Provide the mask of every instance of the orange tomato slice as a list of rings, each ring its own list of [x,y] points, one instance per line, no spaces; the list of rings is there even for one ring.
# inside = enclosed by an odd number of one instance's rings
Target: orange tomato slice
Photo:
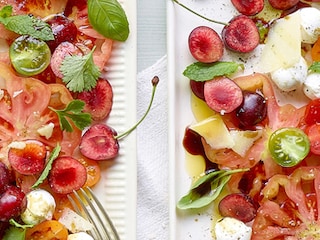
[[[26,240],[54,240],[67,240],[68,235],[68,231],[64,225],[59,222],[55,220],[49,220],[41,223],[31,228],[27,229],[26,234]]]

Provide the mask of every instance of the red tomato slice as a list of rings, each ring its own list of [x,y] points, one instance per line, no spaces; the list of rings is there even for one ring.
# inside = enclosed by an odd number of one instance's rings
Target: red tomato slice
[[[18,141],[30,139],[38,140],[54,148],[59,141],[63,151],[67,154],[72,154],[79,141],[82,132],[75,127],[73,132],[62,132],[60,128],[58,116],[53,111],[49,110],[48,106],[64,108],[72,99],[68,90],[61,84],[48,85],[34,78],[25,78],[16,76],[10,68],[4,64],[0,62],[0,91],[3,96],[0,100],[0,147],[5,147],[13,141]],[[54,123],[53,135],[47,139],[38,133],[38,129],[50,123]],[[1,149],[5,151],[6,149]]]
[[[308,136],[310,143],[310,151],[315,154],[320,155],[320,125],[316,124],[314,124],[307,128],[306,132]]]
[[[299,236],[304,236],[304,239],[318,239],[318,233],[313,231],[313,229],[318,229],[318,216],[320,205],[316,202],[320,197],[320,193],[318,187],[320,183],[320,167],[300,167],[294,171],[291,175],[276,175],[270,178],[262,192],[262,196],[261,205],[257,212],[257,216],[254,221],[252,226],[253,230],[252,240],[290,239],[300,239]]]
[[[306,107],[305,115],[304,119],[306,124],[309,125],[315,124],[316,123],[320,123],[320,99],[316,99],[311,101],[310,101]]]

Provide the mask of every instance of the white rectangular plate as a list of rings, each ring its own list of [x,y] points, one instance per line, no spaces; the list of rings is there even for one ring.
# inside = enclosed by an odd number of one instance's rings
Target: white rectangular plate
[[[189,191],[191,180],[186,169],[185,152],[182,144],[185,128],[192,123],[194,119],[191,111],[189,79],[183,76],[183,71],[187,66],[196,61],[191,55],[188,49],[188,37],[191,31],[196,27],[202,25],[209,26],[214,29],[220,34],[223,26],[205,20],[189,12],[180,6],[169,0],[167,2],[168,47],[169,101],[169,123],[170,179],[170,239],[175,240],[197,239],[206,240],[212,239],[212,224],[211,220],[212,214],[212,206],[202,210],[181,212],[176,209],[176,205],[179,199]],[[178,0],[193,10],[209,18],[224,22],[228,22],[231,18],[237,14],[230,1],[222,0]]]
[[[94,187],[94,191],[106,209],[117,229],[121,240],[136,240],[136,194],[137,190],[136,161],[136,134],[134,132],[119,141],[120,147],[119,156],[110,161],[101,162],[101,179],[98,184]],[[111,58],[108,63],[106,76],[113,88],[113,94],[114,94],[112,111],[106,123],[116,130],[119,135],[134,125],[136,121],[136,75],[137,71],[136,48],[136,34],[137,30],[136,21],[136,0],[119,0],[124,9],[128,18],[130,30],[129,38],[123,43],[115,42]]]

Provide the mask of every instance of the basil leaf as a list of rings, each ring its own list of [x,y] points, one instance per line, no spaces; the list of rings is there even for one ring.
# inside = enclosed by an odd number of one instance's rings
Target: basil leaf
[[[216,199],[219,195],[226,184],[230,179],[232,177],[230,175],[226,176],[220,177],[214,180],[211,184],[211,189],[205,194],[204,195],[200,194],[195,190],[191,191],[178,202],[177,207],[182,210],[189,209],[193,209],[200,208],[206,206]]]
[[[232,174],[247,171],[250,169],[236,169],[234,170],[217,170],[204,175],[199,178],[191,187],[188,193],[179,200],[177,204],[177,208],[182,210],[189,209],[201,208],[208,205],[217,198],[220,194],[224,187],[230,179]]]
[[[190,65],[184,70],[183,75],[189,78],[190,79],[197,81],[205,81],[213,79],[214,77],[221,76],[227,76],[232,74],[236,72],[239,68],[239,67],[243,68],[243,66],[244,65],[233,62],[224,62],[206,63],[196,62]]]
[[[90,23],[94,29],[105,37],[115,40],[120,41],[124,41],[128,38],[129,32],[129,24],[124,10],[120,4],[117,0],[88,0],[88,15]]]
[[[320,73],[320,62],[314,62],[309,68],[309,70],[316,73]]]

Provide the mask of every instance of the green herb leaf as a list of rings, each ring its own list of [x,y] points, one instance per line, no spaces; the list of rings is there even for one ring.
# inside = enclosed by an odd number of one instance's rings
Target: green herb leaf
[[[54,160],[58,157],[61,150],[61,146],[58,144],[53,150],[50,155],[47,163],[45,168],[42,172],[40,176],[37,181],[33,184],[31,188],[35,188],[39,186],[47,177],[52,167],[52,164]]]
[[[90,114],[88,113],[84,113],[83,110],[85,104],[83,101],[79,100],[72,100],[65,109],[59,110],[49,107],[52,110],[56,112],[59,118],[60,124],[60,126],[62,130],[66,130],[68,132],[72,132],[73,128],[70,122],[68,121],[72,121],[75,125],[75,126],[81,130],[90,125],[92,120]]]
[[[10,226],[6,231],[4,237],[3,235],[3,240],[13,240],[11,239],[18,240],[25,240],[26,231],[27,230],[23,228],[19,228],[12,226]]]
[[[125,11],[117,0],[88,0],[88,13],[89,21],[93,28],[102,35],[108,38],[119,41],[124,41],[128,38],[129,32],[129,25]]]
[[[1,23],[9,30],[21,35],[28,35],[38,39],[46,41],[55,39],[51,28],[50,25],[39,19],[31,15],[12,15],[12,6],[4,6],[0,11],[0,23]]]
[[[11,225],[6,231],[4,237],[3,235],[3,240],[13,240],[11,239],[20,240],[25,240],[26,229],[29,228],[33,227],[33,225],[23,225],[15,221],[14,219],[10,219],[9,222]]]
[[[311,72],[320,73],[320,62],[314,62],[309,68],[309,69]]]
[[[188,209],[192,209],[201,208],[208,205],[218,197],[225,186],[231,177],[231,175],[237,173],[247,171],[250,169],[236,169],[234,170],[219,170],[213,171],[200,177],[191,187],[188,193],[179,200],[177,204],[177,208],[183,210]]]
[[[60,69],[63,75],[63,81],[66,85],[69,90],[73,92],[77,92],[88,91],[95,87],[98,79],[100,75],[100,71],[98,67],[94,64],[93,57],[93,52],[95,48],[94,47],[89,54],[81,56],[79,55],[70,55],[66,56],[61,65]]]
[[[205,63],[196,62],[190,65],[184,70],[183,75],[189,78],[190,79],[197,81],[205,81],[213,79],[214,77],[221,76],[227,76],[232,74],[236,72],[239,68],[239,67],[243,68],[243,66],[244,65],[233,62],[225,62]]]

